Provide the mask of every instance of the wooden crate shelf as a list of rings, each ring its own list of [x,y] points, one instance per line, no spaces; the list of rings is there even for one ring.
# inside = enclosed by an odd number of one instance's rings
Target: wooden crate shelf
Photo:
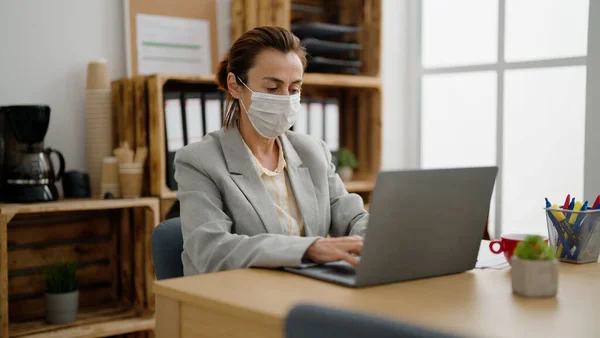
[[[346,97],[361,101],[361,106],[357,107],[352,106],[355,101],[346,102],[347,107],[353,107],[352,120],[348,121],[346,129],[349,135],[345,135],[346,139],[355,139],[359,134],[368,136],[364,138],[363,147],[358,150],[359,143],[346,140],[341,140],[343,144],[350,147],[358,156],[362,167],[359,170],[359,177],[367,179],[373,177],[379,166],[380,158],[380,134],[374,130],[380,130],[380,79],[376,77],[329,74],[306,74],[305,86],[313,84],[317,91],[321,87],[341,88],[351,90]],[[171,199],[176,198],[175,192],[167,186],[166,176],[167,157],[165,147],[166,142],[163,92],[166,84],[178,83],[214,84],[214,76],[177,75],[169,74],[157,74],[146,77],[148,92],[148,106],[149,154],[150,195],[165,199]],[[359,188],[363,192],[368,190],[363,183]],[[358,123],[354,120],[360,117],[367,120]],[[369,142],[370,149],[364,147]],[[370,168],[364,166],[370,164]]]
[[[155,278],[151,254],[151,235],[154,227],[159,221],[159,200],[154,198],[108,200],[86,199],[27,204],[0,204],[0,337],[99,337],[150,330],[153,328],[154,296],[151,288]],[[77,321],[66,325],[50,325],[44,322],[44,280],[43,269],[59,259],[78,263],[77,275],[80,281],[80,307]]]

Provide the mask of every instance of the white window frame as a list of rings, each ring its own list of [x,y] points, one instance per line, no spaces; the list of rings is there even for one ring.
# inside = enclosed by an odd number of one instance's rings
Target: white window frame
[[[414,140],[415,165],[421,169],[421,123],[422,119],[421,100],[421,82],[424,75],[459,73],[485,71],[495,71],[497,75],[497,128],[496,151],[496,164],[499,168],[496,184],[496,191],[494,229],[490,236],[494,238],[499,238],[502,232],[502,195],[503,173],[502,169],[503,161],[503,124],[504,102],[504,79],[506,70],[545,68],[572,66],[587,66],[588,56],[557,58],[543,60],[508,62],[504,61],[505,21],[505,12],[506,4],[505,0],[498,0],[498,35],[497,62],[488,64],[427,68],[422,68],[422,48],[421,44],[422,38],[421,26],[422,20],[422,0],[410,0],[408,11],[408,27],[409,39],[408,44],[409,56],[408,60],[409,94],[408,110],[417,116],[415,126],[416,136]],[[590,15],[590,22],[594,16]],[[586,110],[589,115],[589,107]]]

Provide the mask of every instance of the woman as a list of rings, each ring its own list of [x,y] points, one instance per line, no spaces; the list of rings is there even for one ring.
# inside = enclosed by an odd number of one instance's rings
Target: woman
[[[300,108],[300,93],[306,61],[305,51],[295,36],[285,29],[273,27],[260,27],[245,33],[235,42],[219,65],[217,77],[218,84],[227,94],[227,108],[223,128],[178,151],[175,160],[175,176],[178,186],[184,242],[182,257],[185,275],[251,267],[299,266],[303,260],[321,263],[344,260],[354,265],[358,263],[352,254],[361,252],[368,216],[361,198],[354,194],[348,194],[331,161],[331,155],[325,143],[309,136],[288,131],[295,121]]]

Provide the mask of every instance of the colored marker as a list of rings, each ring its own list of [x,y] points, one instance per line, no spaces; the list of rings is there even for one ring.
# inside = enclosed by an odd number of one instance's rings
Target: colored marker
[[[573,197],[567,209],[569,210],[573,210],[573,209],[575,205],[575,199],[576,201],[575,197]],[[568,213],[565,213],[566,217],[568,218],[570,217],[570,213],[566,212]]]
[[[586,214],[582,213],[579,213],[574,224],[574,229],[575,233],[577,233],[582,224],[584,217],[585,219]],[[581,208],[580,211],[585,211],[587,210],[588,202],[589,201],[586,201]]]
[[[600,204],[600,195],[598,195],[593,204],[591,208],[593,210],[597,209],[597,208]]]
[[[579,213],[571,213],[569,219],[569,223],[573,225],[577,224],[576,223],[576,221],[579,215]],[[578,211],[581,210],[583,205],[582,204],[580,201],[577,201],[574,206],[572,210],[574,211]]]
[[[570,201],[571,197],[570,199],[570,194],[568,194],[565,201],[563,205],[563,209],[567,209],[569,207]]]
[[[558,237],[561,243],[556,246],[558,246],[557,255],[562,257],[564,252],[568,252],[573,246],[577,244],[577,239],[574,235],[573,230],[566,220],[565,216],[562,212],[558,211],[551,211],[551,214],[555,217],[556,223],[554,224],[558,234]],[[558,206],[554,205],[550,208],[554,209],[558,209]]]

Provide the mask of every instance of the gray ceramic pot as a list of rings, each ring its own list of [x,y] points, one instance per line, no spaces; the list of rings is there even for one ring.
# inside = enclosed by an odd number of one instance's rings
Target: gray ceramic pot
[[[79,290],[67,293],[54,294],[46,293],[45,296],[45,303],[46,319],[48,323],[55,324],[63,324],[75,321],[77,316],[79,301]]]
[[[550,261],[546,260],[522,260],[514,256],[511,260],[512,288],[514,293],[527,297],[552,297],[556,296],[558,288],[558,261],[554,260]]]
[[[337,170],[338,175],[339,175],[342,180],[342,181],[347,182],[351,181],[353,176],[353,169],[350,167],[338,167]]]

